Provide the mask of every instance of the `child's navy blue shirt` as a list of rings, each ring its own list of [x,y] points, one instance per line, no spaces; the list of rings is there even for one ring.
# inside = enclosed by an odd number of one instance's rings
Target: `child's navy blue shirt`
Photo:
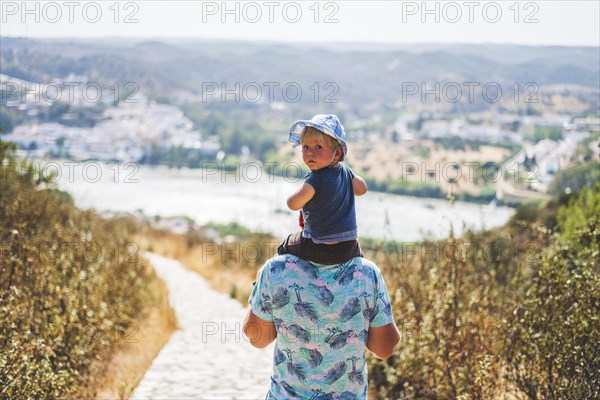
[[[315,194],[311,200],[305,204],[302,210],[304,221],[303,237],[310,238],[316,243],[349,241],[357,239],[357,231],[354,192],[352,180],[354,176],[353,172],[343,163],[338,163],[337,165],[324,168],[317,171],[311,171],[307,176],[305,182],[311,185],[315,190]]]

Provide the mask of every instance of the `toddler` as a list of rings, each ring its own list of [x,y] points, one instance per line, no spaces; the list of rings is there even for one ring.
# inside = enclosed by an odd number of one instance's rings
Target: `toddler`
[[[336,115],[315,115],[311,120],[299,120],[290,126],[289,140],[295,146],[302,144],[302,156],[304,162],[310,170],[302,186],[287,199],[288,207],[294,211],[301,210],[301,227],[303,221],[303,231],[288,236],[278,249],[278,254],[292,254],[309,261],[322,264],[339,264],[363,255],[357,239],[357,229],[354,196],[366,194],[367,188],[364,179],[352,172],[346,165],[342,163],[347,153],[344,128]]]

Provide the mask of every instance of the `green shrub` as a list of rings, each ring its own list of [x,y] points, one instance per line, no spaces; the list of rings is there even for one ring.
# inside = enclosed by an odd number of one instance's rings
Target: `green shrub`
[[[580,196],[561,208],[558,219],[562,234],[552,234],[552,243],[533,270],[523,289],[515,292],[514,303],[509,307],[505,321],[506,332],[503,351],[507,364],[508,378],[530,399],[591,399],[600,397],[600,228],[598,221],[600,183],[593,189],[584,189]]]
[[[536,143],[544,139],[549,139],[557,141],[563,139],[563,128],[559,126],[542,126],[536,125],[534,129],[533,140]]]
[[[549,193],[558,196],[564,193],[579,193],[585,187],[592,187],[596,182],[600,182],[600,163],[596,161],[591,161],[581,164],[577,164],[573,166],[559,171],[554,178],[549,188]]]
[[[141,318],[144,307],[157,301],[147,288],[154,276],[152,270],[138,257],[136,245],[129,242],[130,227],[120,222],[103,220],[92,212],[76,209],[70,196],[48,186],[48,180],[40,176],[31,164],[14,158],[14,145],[0,141],[0,165],[2,169],[0,188],[0,208],[2,256],[0,267],[0,380],[0,398],[45,398],[77,397],[90,383],[90,372],[93,364],[107,359],[119,343],[134,320]]]

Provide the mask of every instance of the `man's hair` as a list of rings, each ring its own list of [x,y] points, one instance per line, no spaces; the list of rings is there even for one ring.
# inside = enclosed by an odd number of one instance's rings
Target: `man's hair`
[[[316,137],[318,141],[321,145],[325,144],[328,147],[332,149],[337,145],[339,145],[338,141],[332,137],[313,127],[307,126],[301,133],[301,144],[304,144],[309,138]]]

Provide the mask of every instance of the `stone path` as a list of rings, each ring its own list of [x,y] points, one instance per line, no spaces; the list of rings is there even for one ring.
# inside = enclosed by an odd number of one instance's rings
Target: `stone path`
[[[197,274],[186,269],[177,261],[149,253],[144,254],[154,267],[157,273],[166,283],[169,293],[170,303],[175,311],[180,329],[174,332],[169,341],[161,351],[132,395],[131,400],[167,399],[188,400],[230,399],[263,400],[267,391],[272,365],[273,344],[261,351],[252,347],[242,333],[242,325],[246,310],[240,303],[221,293],[212,290],[207,282]]]

